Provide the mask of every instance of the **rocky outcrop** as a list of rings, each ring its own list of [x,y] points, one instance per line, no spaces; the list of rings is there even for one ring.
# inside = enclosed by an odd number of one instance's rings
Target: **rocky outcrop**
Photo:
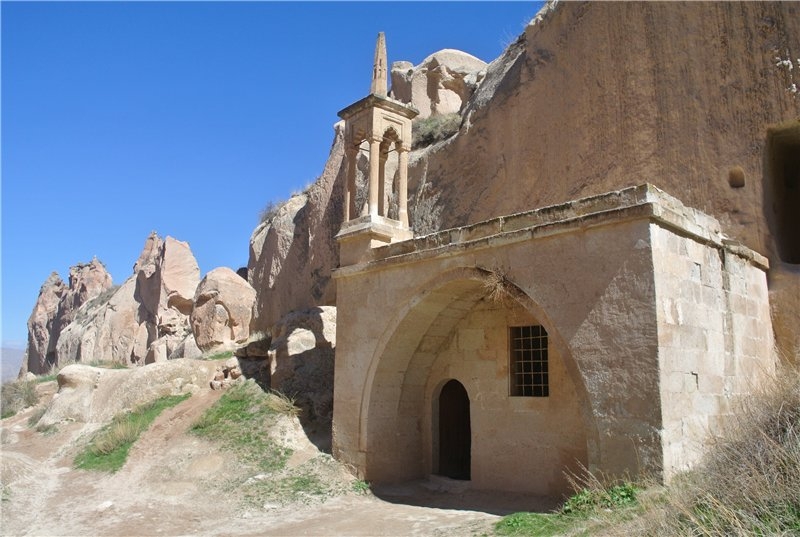
[[[211,271],[205,276],[196,289],[191,317],[191,326],[196,344],[203,352],[223,348],[232,348],[238,344],[244,343],[248,338],[253,305],[255,301],[256,292],[248,283],[230,268],[222,267]]]
[[[57,349],[60,335],[66,326],[72,322],[80,308],[112,286],[112,279],[101,262],[94,258],[90,263],[76,265],[70,268],[69,280],[66,286],[56,272],[50,275],[41,288],[38,298],[28,322],[27,370],[36,374],[43,374],[59,363]]]
[[[134,266],[134,272],[108,299],[88,304],[78,312],[74,321],[61,331],[56,351],[57,360],[61,363],[86,362],[97,360],[141,364],[181,357],[198,357],[201,353],[194,343],[189,320],[194,291],[199,281],[199,268],[188,244],[169,237],[162,239],[155,232],[146,239],[143,250]]]
[[[124,369],[104,369],[81,364],[70,364],[60,371],[57,378],[59,389],[38,424],[44,426],[67,421],[75,421],[85,423],[104,423],[120,413],[165,396],[193,393],[207,386],[214,374],[213,368],[208,362],[180,359],[164,363],[152,364],[142,368]]]
[[[417,67],[406,61],[393,62],[391,70],[392,96],[396,99],[414,106],[419,112],[418,118],[422,119],[434,115],[442,115],[460,112],[463,104],[470,98],[485,75],[487,63],[467,53],[452,49],[445,49],[428,56]]]
[[[273,338],[268,353],[271,387],[294,398],[296,403],[304,412],[304,417],[307,421],[323,427],[329,425],[332,418],[333,390],[333,373],[336,338],[336,307],[324,306],[301,311],[292,312],[280,320],[272,329]]]

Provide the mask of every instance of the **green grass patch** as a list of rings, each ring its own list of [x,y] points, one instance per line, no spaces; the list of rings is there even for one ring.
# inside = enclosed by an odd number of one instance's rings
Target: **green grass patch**
[[[358,494],[367,494],[370,490],[370,486],[368,482],[363,480],[357,480],[352,483],[352,491]]]
[[[111,423],[96,433],[92,438],[89,444],[76,457],[74,463],[76,468],[99,471],[115,472],[123,466],[127,458],[129,450],[142,433],[146,430],[163,410],[174,406],[187,399],[191,394],[163,397],[152,402],[135,408],[132,412],[120,414],[113,419]]]
[[[536,513],[520,512],[503,517],[495,526],[495,531],[497,535],[506,536],[520,536],[543,537],[563,534],[572,528],[577,522],[575,518],[559,514],[549,513]]]
[[[292,502],[307,503],[346,493],[350,490],[350,481],[342,478],[341,467],[330,455],[321,454],[295,467],[289,468],[286,463],[294,451],[275,438],[282,436],[274,434],[276,426],[284,427],[288,424],[280,417],[297,415],[299,411],[291,399],[275,392],[265,392],[252,380],[231,387],[213,406],[206,411],[190,429],[191,433],[216,442],[225,450],[234,455],[237,460],[238,475],[232,475],[229,482],[221,486],[235,493],[250,507],[262,507],[266,504],[286,504]]]
[[[285,412],[281,410],[287,403],[278,395],[264,392],[253,382],[249,381],[230,388],[213,406],[208,409],[190,429],[193,434],[218,442],[226,449],[237,455],[243,462],[255,465],[260,471],[273,471],[282,469],[292,450],[278,445],[269,435],[269,426],[277,415]]]
[[[552,513],[533,513],[525,512],[515,513],[502,518],[495,526],[496,535],[511,536],[544,537],[568,534],[591,535],[593,526],[604,526],[616,520],[624,520],[633,516],[632,511],[637,505],[637,494],[640,489],[632,483],[627,482],[605,487],[601,486],[600,481],[592,476],[573,480],[574,484],[581,483],[586,485],[564,503],[559,511]]]
[[[230,358],[234,356],[234,350],[225,350],[227,351],[222,351],[206,355],[204,355],[199,359],[206,360],[222,360]]]

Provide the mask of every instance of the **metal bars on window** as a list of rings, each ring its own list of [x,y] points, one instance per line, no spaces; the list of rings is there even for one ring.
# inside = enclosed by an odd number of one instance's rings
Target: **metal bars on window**
[[[510,327],[510,348],[511,368],[510,391],[512,396],[545,397],[549,396],[548,359],[548,336],[544,327],[537,325],[533,326]]]

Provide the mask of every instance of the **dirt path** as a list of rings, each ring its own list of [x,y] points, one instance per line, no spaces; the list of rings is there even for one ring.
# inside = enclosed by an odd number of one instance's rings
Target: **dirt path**
[[[503,512],[547,506],[535,499],[454,490],[445,483],[419,483],[380,490],[374,495],[345,494],[322,502],[246,510],[234,491],[226,491],[224,485],[237,470],[235,462],[211,443],[186,433],[189,427],[221,394],[209,389],[162,413],[131,451],[127,464],[115,475],[72,469],[72,459],[90,432],[97,428],[74,423],[60,426],[57,432],[48,436],[26,426],[32,408],[2,422],[2,480],[4,487],[2,506],[2,534],[9,536],[176,536],[180,535],[227,536],[357,535],[396,536],[477,535],[490,534],[492,525]]]

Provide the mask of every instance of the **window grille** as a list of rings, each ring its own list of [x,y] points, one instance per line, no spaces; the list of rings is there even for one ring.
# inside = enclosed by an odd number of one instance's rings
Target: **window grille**
[[[541,325],[510,327],[510,351],[511,367],[510,392],[512,396],[539,397],[547,397],[549,393],[548,362],[548,338],[546,330]]]

